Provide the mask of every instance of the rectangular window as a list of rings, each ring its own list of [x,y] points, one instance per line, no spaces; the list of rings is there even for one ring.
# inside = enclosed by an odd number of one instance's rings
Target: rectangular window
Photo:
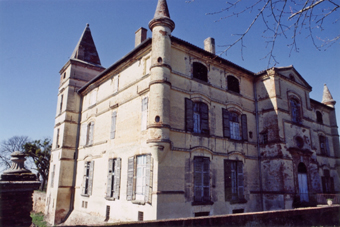
[[[59,114],[61,114],[63,106],[63,95],[61,95],[60,101]]]
[[[140,211],[138,211],[138,221],[143,221],[144,219],[144,213]]]
[[[57,131],[56,142],[56,148],[59,148],[60,147],[59,142],[60,130],[58,127]]]
[[[209,134],[209,112],[208,105],[202,102],[194,102],[186,97],[185,102],[185,117],[186,131],[203,134]]]
[[[84,171],[83,182],[82,191],[82,195],[91,195],[92,193],[93,178],[94,168],[94,161],[87,161],[86,163],[85,161]]]
[[[242,161],[230,160],[224,160],[224,166],[225,188],[225,199],[226,201],[237,202],[241,202],[245,201],[244,198],[244,190],[243,167],[243,163]]]
[[[55,169],[55,167],[56,165],[54,163],[51,175],[51,188],[53,188],[54,184]]]
[[[116,125],[117,113],[115,110],[112,114],[111,121],[111,126],[110,139],[114,139],[115,137],[116,129]]]
[[[97,90],[93,90],[90,94],[90,101],[89,106],[95,105],[96,103]]]
[[[128,158],[128,168],[127,191],[127,201],[135,201],[138,203],[150,203],[151,205],[152,199],[151,201],[152,190],[153,164],[153,160],[150,154],[146,155],[141,155]]]
[[[120,189],[121,162],[121,158],[116,158],[118,159],[109,159],[108,164],[108,172],[107,187],[106,198],[109,199],[119,199]]]
[[[322,186],[324,194],[325,193],[334,193],[334,181],[333,177],[330,177],[330,173],[329,170],[324,170],[324,175],[325,176],[321,177],[322,181]]]
[[[116,75],[113,79],[113,93],[114,93],[118,92],[119,78],[118,74],[117,77]]]
[[[320,150],[322,155],[330,156],[328,155],[330,155],[330,151],[329,146],[328,138],[324,136],[319,136]]]
[[[234,112],[230,112],[226,109],[222,108],[223,134],[224,137],[229,138],[236,140],[240,140],[247,141],[248,139],[247,119],[247,115],[243,114],[239,115],[238,113]],[[240,119],[238,118],[241,118],[241,125],[240,123]]]
[[[141,131],[146,130],[147,128],[148,107],[148,97],[146,97],[142,99],[141,112],[142,112],[141,121]]]
[[[86,141],[86,145],[92,145],[93,143],[93,138],[94,126],[94,122],[90,122],[87,126],[87,134]]]
[[[195,157],[194,160],[194,201],[197,202],[209,202],[211,201],[210,194],[210,159],[206,157]]]

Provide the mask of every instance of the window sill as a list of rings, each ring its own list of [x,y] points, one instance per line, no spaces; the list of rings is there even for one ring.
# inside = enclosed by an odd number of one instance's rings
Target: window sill
[[[210,137],[210,135],[208,134],[198,133],[194,132],[190,132],[193,136],[206,137]]]
[[[86,194],[81,194],[81,196],[86,197],[90,197],[90,195]]]
[[[212,205],[215,203],[212,201],[193,201],[192,204],[192,206],[205,205]]]
[[[137,200],[132,201],[133,204],[141,205],[145,205],[145,201]]]
[[[111,197],[105,197],[105,199],[111,201],[115,201],[115,198]]]
[[[240,199],[228,201],[231,203],[229,204],[242,204],[247,203],[247,200],[243,198],[244,199]]]

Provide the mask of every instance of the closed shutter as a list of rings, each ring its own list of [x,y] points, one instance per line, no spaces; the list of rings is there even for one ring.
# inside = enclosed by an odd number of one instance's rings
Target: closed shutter
[[[185,99],[185,123],[186,131],[192,132],[193,130],[194,125],[193,122],[193,103],[190,99],[186,98]]]
[[[92,195],[93,182],[94,172],[94,161],[91,161],[90,166],[89,172],[89,176],[88,191],[88,195]]]
[[[106,197],[112,197],[112,183],[114,182],[111,182],[115,180],[113,178],[114,172],[113,165],[114,161],[113,159],[109,159],[108,164],[108,169],[107,184]]]
[[[230,201],[232,197],[232,187],[231,170],[231,162],[227,160],[225,160],[224,163],[224,170],[225,188],[225,201]]]
[[[112,114],[111,124],[111,128],[110,139],[114,139],[115,137],[116,127],[116,123],[117,113],[115,110]]]
[[[186,202],[187,202],[191,201],[191,197],[192,183],[192,179],[191,166],[191,162],[190,158],[189,158],[185,160],[185,196]]]
[[[239,199],[243,199],[244,197],[244,182],[243,167],[243,163],[241,162],[237,162],[237,177],[238,183],[237,181],[238,185],[238,197]]]
[[[330,156],[330,149],[329,144],[328,137],[325,137],[326,149],[326,155],[329,156]]]
[[[113,82],[113,93],[116,93],[118,90],[118,81],[119,83],[118,77],[119,79],[118,75],[114,77]]]
[[[209,112],[208,105],[204,103],[200,103],[200,108],[201,124],[201,133],[204,134],[209,134]]]
[[[153,165],[152,165],[153,160],[151,156],[152,155],[146,155],[146,163],[145,180],[145,202],[151,204],[152,202],[152,181],[153,169],[152,171]]]
[[[117,158],[115,161],[114,170],[114,178],[113,191],[114,189],[113,195],[114,199],[119,199],[120,191],[120,184],[121,168],[121,158]]]
[[[195,158],[194,161],[194,200],[197,201],[202,201],[203,199],[203,178],[202,174],[203,170],[203,163],[201,158]]]
[[[247,121],[247,116],[246,114],[242,114],[241,116],[242,132],[242,138],[245,142],[246,141],[248,140],[248,136]]]
[[[209,158],[203,158],[203,201],[208,201],[212,200],[210,198],[210,162]]]
[[[223,108],[222,110],[223,126],[223,136],[227,138],[230,138],[230,123],[229,116],[230,116],[228,111],[227,110]]]
[[[86,145],[86,141],[87,127],[86,123],[85,123],[81,125],[81,129],[80,140],[80,146],[82,146]]]
[[[88,180],[87,172],[87,168],[88,162],[85,162],[84,165],[84,169],[83,180],[82,189],[82,193],[83,195],[87,194]]]
[[[133,189],[134,183],[134,157],[130,157],[128,160],[128,165],[127,182],[127,201],[129,201],[133,200],[134,188]]]
[[[141,125],[141,130],[146,130],[147,128],[147,119],[148,103],[148,97],[144,97],[146,98],[142,99],[142,104],[141,108],[142,110]]]

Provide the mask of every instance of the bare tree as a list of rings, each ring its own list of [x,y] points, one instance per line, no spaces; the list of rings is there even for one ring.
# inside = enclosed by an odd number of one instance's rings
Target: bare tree
[[[250,1],[234,0],[226,2],[227,6],[219,11],[206,14],[209,15],[224,14],[218,21],[224,20],[235,17],[240,17],[248,13],[255,13],[253,19],[244,30],[242,34],[234,34],[237,38],[230,44],[224,45],[224,49],[221,54],[227,54],[228,50],[240,42],[241,48],[241,55],[243,60],[244,39],[253,28],[256,23],[262,23],[264,29],[262,37],[265,39],[266,45],[269,50],[264,58],[268,58],[268,66],[276,65],[278,62],[274,54],[276,43],[278,37],[283,37],[289,40],[287,45],[290,47],[290,54],[294,51],[298,52],[298,37],[303,36],[310,38],[314,46],[319,50],[324,50],[339,42],[340,37],[339,30],[337,30],[338,34],[333,37],[327,38],[321,38],[321,32],[325,29],[326,25],[334,25],[339,19],[340,14],[334,13],[339,9],[340,5],[338,0],[260,0]],[[196,0],[190,0],[189,2],[193,2]]]
[[[23,152],[24,150],[23,146],[28,142],[29,142],[29,138],[26,136],[14,136],[10,138],[10,139],[2,141],[0,144],[0,172],[2,172],[7,169],[11,166],[11,160],[10,162],[11,157],[11,153],[15,151],[19,151]],[[32,162],[25,162],[25,166],[28,168],[32,168]]]

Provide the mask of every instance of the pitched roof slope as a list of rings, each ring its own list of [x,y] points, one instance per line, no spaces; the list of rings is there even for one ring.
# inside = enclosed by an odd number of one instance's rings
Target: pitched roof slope
[[[79,41],[70,58],[73,59],[77,59],[90,63],[97,65],[101,65],[100,59],[93,40],[89,26],[89,24],[87,24],[85,29]]]

